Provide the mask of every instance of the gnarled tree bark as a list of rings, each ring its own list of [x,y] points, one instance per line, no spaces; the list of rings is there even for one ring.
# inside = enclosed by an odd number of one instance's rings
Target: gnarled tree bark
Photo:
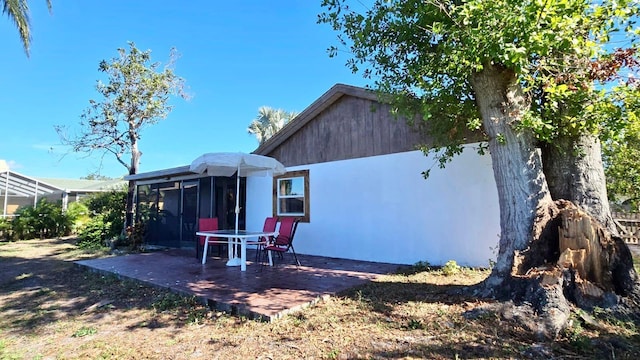
[[[528,106],[514,72],[493,64],[487,64],[483,70],[473,75],[471,81],[483,122],[484,128],[489,138],[489,148],[492,158],[492,164],[499,198],[501,235],[497,260],[491,275],[485,284],[483,294],[492,296],[503,287],[505,280],[509,279],[514,259],[514,254],[527,248],[531,240],[531,230],[538,207],[552,201],[545,181],[540,153],[536,148],[532,134],[515,131],[514,126],[525,112]]]
[[[471,80],[483,121],[484,128],[488,135],[501,213],[501,229],[500,248],[495,266],[487,280],[472,290],[477,295],[512,301],[518,306],[528,303],[533,310],[520,313],[536,313],[538,317],[531,330],[541,337],[554,338],[567,326],[573,304],[588,309],[596,306],[613,309],[622,309],[622,313],[633,314],[634,305],[639,303],[637,279],[629,249],[620,238],[607,229],[614,225],[610,218],[598,139],[587,136],[571,139],[555,148],[545,148],[545,158],[549,166],[543,167],[543,158],[531,134],[514,130],[527,105],[513,71],[488,64],[481,72],[474,74]],[[553,201],[552,194],[558,198],[567,197],[586,207],[588,214],[571,202],[563,200]],[[574,147],[583,150],[577,162],[575,152],[565,151]],[[546,173],[550,174],[551,192],[547,183]]]
[[[606,187],[606,181],[603,166],[600,141],[596,135],[584,134],[577,136],[566,136],[558,138],[551,144],[543,144],[542,151],[543,167],[551,195],[554,200],[568,200],[579,206],[603,225],[612,234],[617,235],[617,231],[611,215]]]

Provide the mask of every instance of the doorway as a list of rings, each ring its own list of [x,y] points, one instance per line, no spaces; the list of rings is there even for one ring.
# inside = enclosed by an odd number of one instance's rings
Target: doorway
[[[214,192],[215,196],[215,206],[220,229],[235,229],[235,217],[236,178],[234,177],[217,177],[215,180],[215,188]],[[238,219],[238,229],[245,230],[245,209],[246,179],[241,177],[240,182],[240,211]]]
[[[181,188],[182,193],[181,196],[182,200],[181,204],[180,229],[180,247],[194,247],[196,238],[195,234],[197,227],[199,196],[199,183],[196,179],[195,181],[183,181]]]

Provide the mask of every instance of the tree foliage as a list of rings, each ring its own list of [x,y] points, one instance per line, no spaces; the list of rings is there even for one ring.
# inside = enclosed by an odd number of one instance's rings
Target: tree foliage
[[[625,86],[617,87],[612,91],[615,103],[621,105],[615,108],[619,112],[609,112],[612,117],[618,117],[626,119],[623,128],[608,138],[603,145],[603,156],[605,164],[605,172],[607,176],[607,187],[611,200],[619,204],[626,203],[622,210],[630,210],[635,212],[640,209],[640,160],[640,114],[640,81],[634,86]]]
[[[413,114],[420,114],[429,125],[427,129],[434,139],[427,149],[439,150],[443,147],[459,148],[467,139],[468,129],[477,130],[482,124],[476,102],[476,94],[470,82],[471,77],[489,66],[498,66],[514,73],[527,101],[527,112],[519,115],[514,127],[532,131],[537,139],[552,143],[557,137],[599,131],[602,119],[593,114],[593,110],[606,93],[597,88],[596,80],[606,80],[593,65],[598,59],[607,59],[613,56],[611,49],[606,46],[612,32],[621,31],[633,37],[633,17],[638,11],[638,0],[608,1],[570,0],[526,1],[499,0],[495,1],[376,1],[372,7],[363,13],[357,12],[340,0],[328,0],[323,2],[328,11],[318,18],[344,33],[340,47],[331,47],[329,55],[336,56],[341,48],[348,47],[351,57],[347,62],[353,71],[362,71],[364,76],[374,81],[374,88],[394,96],[392,100],[398,112],[413,120]],[[625,44],[633,46],[634,38],[625,38]],[[448,154],[458,153],[449,149]]]
[[[110,177],[102,175],[98,172],[93,172],[95,173],[91,173],[83,177],[81,177],[81,179],[92,180],[114,180],[115,178]]]
[[[151,61],[151,50],[139,51],[133,42],[129,42],[129,49],[118,48],[119,56],[108,61],[104,60],[99,63],[99,71],[107,76],[107,82],[97,81],[96,91],[102,96],[101,100],[89,100],[90,105],[81,116],[81,129],[80,134],[69,136],[65,126],[56,126],[56,130],[60,136],[63,144],[71,146],[72,151],[90,153],[97,151],[103,154],[112,153],[118,162],[127,169],[129,175],[137,174],[141,153],[139,146],[142,130],[146,127],[166,118],[173,108],[169,101],[172,96],[178,96],[185,99],[189,97],[185,90],[185,80],[174,74],[173,67],[178,56],[175,49],[171,49],[169,62],[164,68],[160,68],[160,63]],[[134,182],[130,181],[127,199],[127,222],[131,221],[133,209]]]
[[[27,0],[0,0],[0,3],[2,7],[2,13],[7,15],[10,20],[14,23],[19,33],[21,41],[23,45],[25,53],[29,56],[31,40],[31,35],[29,13],[29,9]],[[52,8],[50,0],[45,1],[50,12]]]
[[[138,166],[137,161],[139,156],[137,146],[143,129],[167,117],[173,107],[168,101],[172,95],[188,98],[184,90],[184,80],[174,74],[173,67],[178,56],[176,49],[171,49],[169,63],[162,69],[160,63],[151,61],[151,50],[139,51],[133,42],[129,42],[129,49],[118,48],[119,56],[108,61],[102,60],[99,64],[98,70],[106,75],[106,82],[98,80],[96,90],[103,98],[99,100],[89,100],[90,105],[81,116],[81,132],[73,137],[66,133],[66,126],[57,126],[56,128],[64,144],[71,146],[73,151],[90,153],[94,151],[111,153],[130,172]]]
[[[250,124],[247,130],[249,134],[253,134],[261,145],[263,143],[271,137],[293,119],[298,114],[295,112],[288,112],[284,110],[271,108],[271,107],[264,106],[259,108],[258,115]]]

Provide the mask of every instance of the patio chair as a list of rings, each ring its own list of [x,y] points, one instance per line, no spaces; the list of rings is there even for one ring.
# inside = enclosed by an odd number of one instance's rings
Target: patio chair
[[[300,263],[297,258],[293,245],[293,241],[299,220],[299,219],[291,217],[286,217],[281,219],[281,222],[278,235],[264,247],[263,252],[266,255],[268,251],[277,253],[279,258],[283,258],[285,253],[290,251],[293,253],[296,265],[300,267]]]
[[[207,231],[218,230],[218,218],[200,218],[198,221],[198,231]],[[200,259],[202,255],[201,251],[205,250],[204,249],[206,236],[199,236],[198,243],[196,247],[196,257]],[[222,250],[226,244],[221,243],[213,244],[208,244],[209,247],[214,246],[218,246],[218,256],[222,256]]]
[[[267,217],[264,222],[263,229],[264,232],[274,232],[276,229],[278,221],[278,217]],[[264,248],[269,242],[273,241],[273,237],[260,237],[258,240],[256,250],[256,262],[258,262],[260,253],[262,252]]]

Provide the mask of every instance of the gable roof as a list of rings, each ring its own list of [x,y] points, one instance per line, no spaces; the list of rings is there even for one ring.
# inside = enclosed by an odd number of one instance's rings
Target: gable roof
[[[332,87],[309,106],[288,123],[279,131],[259,146],[253,153],[263,155],[267,155],[287,140],[291,136],[315,118],[322,112],[328,108],[345,95],[374,101],[378,101],[378,95],[374,92],[364,88],[338,83]]]

